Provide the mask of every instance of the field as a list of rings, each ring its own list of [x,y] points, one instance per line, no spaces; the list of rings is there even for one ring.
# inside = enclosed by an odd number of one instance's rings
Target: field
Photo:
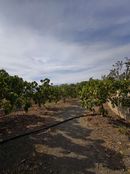
[[[130,0],[123,1],[119,0],[108,1],[104,0],[36,0],[0,0],[0,174],[130,174]]]
[[[12,113],[4,118],[0,118],[0,174],[39,174],[43,173],[48,174],[97,174],[105,174],[109,173],[114,174],[130,174],[130,124],[118,118],[109,110],[109,116],[105,117],[98,115],[92,115],[82,108],[77,100],[73,100],[71,99],[66,102],[60,101],[56,104],[52,103],[40,108],[34,105],[27,114],[23,111]],[[80,117],[64,122],[62,121],[73,117]],[[51,126],[60,122],[62,123],[53,127]]]

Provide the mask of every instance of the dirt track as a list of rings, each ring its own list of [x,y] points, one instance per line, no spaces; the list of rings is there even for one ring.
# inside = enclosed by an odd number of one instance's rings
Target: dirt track
[[[101,116],[89,116],[87,117],[73,120],[46,131],[41,132],[35,135],[32,135],[18,139],[14,141],[9,142],[6,144],[0,145],[0,174],[4,173],[9,174],[64,174],[105,174],[109,173],[114,174],[124,174],[129,173],[130,165],[130,144],[129,137],[120,133],[118,125],[113,122],[108,118],[104,118]],[[54,121],[61,120],[75,116],[81,115],[85,112],[79,105],[79,103],[74,101],[64,105],[58,104],[55,108],[51,108],[47,115],[40,120],[41,124],[42,122],[46,123],[45,120]],[[33,125],[30,121],[28,124],[23,124],[23,128],[35,127],[36,123],[36,117]],[[15,128],[8,128],[8,130],[13,130],[11,134],[15,134]],[[22,129],[22,131],[26,131],[26,129]],[[49,112],[51,113],[49,117]],[[6,136],[8,136],[6,131]],[[45,114],[41,114],[41,116]]]

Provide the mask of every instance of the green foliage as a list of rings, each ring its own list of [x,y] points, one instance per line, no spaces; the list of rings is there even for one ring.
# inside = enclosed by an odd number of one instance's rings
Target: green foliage
[[[29,87],[30,87],[30,84],[28,82],[24,82],[22,78],[20,78],[17,76],[11,76],[4,70],[0,70],[0,108],[4,109],[6,115],[12,111],[17,109],[24,108],[25,102],[26,101],[28,100],[29,101],[31,100],[30,91],[31,91]]]
[[[85,81],[75,84],[71,84],[53,85],[48,78],[41,80],[39,84],[36,82],[28,82],[17,76],[10,76],[4,69],[0,70],[0,109],[4,109],[5,113],[7,114],[12,111],[19,109],[23,109],[27,112],[30,107],[35,103],[40,107],[48,102],[57,102],[60,100],[65,100],[71,98],[80,98],[82,105],[87,109],[93,111],[95,110],[95,106],[99,108],[99,112],[104,115],[106,114],[106,110],[104,109],[104,105],[107,101],[111,101],[113,107],[121,105],[124,106],[130,106],[130,97],[128,96],[130,93],[130,59],[127,58],[125,61],[118,61],[113,67],[109,74],[103,76],[102,80],[93,80],[91,77],[89,81]]]
[[[12,110],[12,106],[9,100],[3,99],[0,103],[0,107],[4,109],[5,114],[7,114],[11,112]]]
[[[121,105],[122,106],[130,106],[130,99],[128,96],[128,95],[130,92],[130,81],[128,80],[113,80],[107,79],[105,80],[90,80],[82,89],[80,93],[80,98],[83,106],[85,107],[89,110],[94,110],[94,109],[97,105],[99,108],[99,112],[104,115],[106,114],[106,112],[103,105],[110,100],[112,104],[114,106],[112,107]]]
[[[111,102],[114,108],[116,106],[120,107],[119,106],[125,107],[123,106],[130,107],[130,96],[129,98],[130,90],[130,82],[129,78],[130,72],[130,60],[127,60],[127,62],[119,61],[113,66],[114,68],[115,69],[111,70],[108,76],[103,76],[102,80],[95,80],[91,79],[81,88],[80,93],[80,97],[82,105],[89,110],[94,110],[95,106],[99,108],[99,112],[104,115],[107,113],[105,109],[104,110],[104,105],[107,101],[111,101]],[[124,64],[126,66],[123,68]]]
[[[43,104],[44,106],[46,102],[53,102],[51,101],[57,102],[62,99],[64,99],[72,97],[76,97],[76,85],[72,84],[70,85],[66,84],[58,86],[52,86],[54,85],[50,83],[50,79],[46,78],[46,79],[39,81],[42,83],[38,84],[37,82],[29,82],[25,81],[21,78],[17,76],[11,76],[4,70],[0,70],[0,108],[5,110],[5,114],[11,113],[9,112],[14,111],[19,109],[23,109],[27,112],[30,107],[31,107],[33,103],[38,104],[38,105],[40,108]]]
[[[97,105],[100,109],[99,108],[100,113],[104,114],[105,113],[105,109],[104,109],[103,105],[108,99],[109,93],[107,83],[106,81],[94,80],[90,80],[82,89],[80,93],[80,98],[82,103],[82,107],[83,106],[89,110],[94,111],[94,110]]]

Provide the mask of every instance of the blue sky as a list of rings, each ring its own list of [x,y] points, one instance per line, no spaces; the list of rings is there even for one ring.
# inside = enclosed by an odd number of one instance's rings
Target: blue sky
[[[54,0],[0,0],[0,68],[3,68],[13,75],[17,74],[25,79],[30,81],[43,79],[47,77],[50,78],[53,83],[67,83],[76,82],[89,79],[90,77],[99,78],[104,74],[108,73],[111,68],[113,63],[126,57],[130,57],[130,1],[128,0]]]

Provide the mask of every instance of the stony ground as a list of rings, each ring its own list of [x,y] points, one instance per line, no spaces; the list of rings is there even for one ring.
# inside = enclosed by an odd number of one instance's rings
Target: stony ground
[[[94,116],[88,116],[75,119],[65,123],[58,126],[39,133],[30,135],[25,137],[14,140],[4,144],[0,144],[0,174],[110,174],[130,174],[130,144],[129,125],[121,120],[114,119],[109,117],[103,117],[99,115]],[[1,139],[7,138],[15,135],[19,133],[29,131],[38,127],[42,125],[50,124],[75,116],[82,115],[86,114],[84,109],[82,109],[77,101],[70,101],[65,104],[61,102],[54,106],[49,106],[47,110],[34,108],[30,111],[28,115],[22,115],[21,112],[12,117],[12,119],[8,118],[3,119],[0,121]]]

